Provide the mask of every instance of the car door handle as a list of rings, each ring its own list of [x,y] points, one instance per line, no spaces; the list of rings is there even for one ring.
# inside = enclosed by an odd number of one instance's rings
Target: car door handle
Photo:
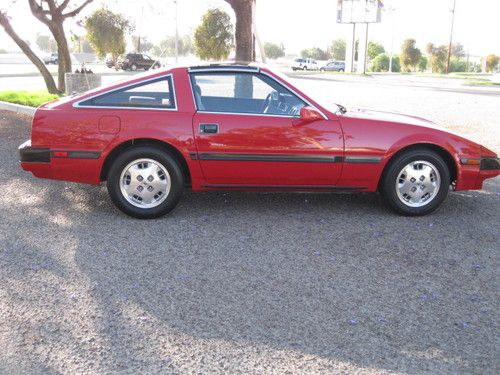
[[[214,123],[200,123],[200,133],[206,133],[213,134],[218,133],[219,125],[220,124]]]

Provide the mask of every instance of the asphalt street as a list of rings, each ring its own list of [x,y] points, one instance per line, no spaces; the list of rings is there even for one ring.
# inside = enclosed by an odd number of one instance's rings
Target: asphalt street
[[[0,353],[0,374],[27,374],[157,374],[327,374],[495,374],[500,372],[499,340],[500,178],[488,182],[482,191],[451,192],[443,207],[430,216],[415,218],[399,217],[383,207],[376,194],[207,193],[186,192],[179,206],[168,217],[142,222],[125,216],[113,207],[103,187],[36,179],[18,167],[16,147],[30,136],[29,119],[0,111]],[[301,80],[301,84],[345,100],[348,105],[361,105],[390,110],[394,107],[430,118],[481,141],[498,152],[498,98],[389,87],[373,87]]]

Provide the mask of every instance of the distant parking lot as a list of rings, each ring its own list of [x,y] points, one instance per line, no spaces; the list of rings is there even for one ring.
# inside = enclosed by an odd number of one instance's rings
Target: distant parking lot
[[[499,373],[500,363],[498,357],[500,237],[500,178],[488,182],[482,191],[451,193],[441,209],[431,216],[416,218],[398,217],[382,207],[376,194],[322,194],[186,193],[177,210],[161,220],[139,221],[124,216],[112,207],[104,188],[36,179],[18,168],[15,147],[29,137],[29,120],[0,111],[0,219],[0,373],[254,373],[289,374],[306,373]],[[498,96],[445,91],[412,82],[376,81],[314,80],[297,78],[295,82],[334,102],[421,115],[467,135],[500,153]]]

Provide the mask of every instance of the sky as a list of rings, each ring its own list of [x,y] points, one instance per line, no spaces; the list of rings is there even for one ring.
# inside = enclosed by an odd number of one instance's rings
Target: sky
[[[337,0],[257,0],[257,29],[261,40],[284,44],[286,52],[291,55],[298,54],[303,48],[318,47],[325,49],[335,38],[346,38],[352,35],[352,25],[336,23]],[[394,8],[393,12],[383,12],[381,23],[369,25],[369,39],[381,43],[390,52],[391,41],[396,54],[403,40],[407,38],[415,38],[418,46],[424,51],[426,43],[448,44],[450,32],[452,0],[385,0],[386,8]],[[471,55],[482,56],[492,53],[500,55],[500,0],[456,0],[454,40],[463,44]],[[136,28],[152,42],[157,42],[166,36],[175,34],[175,0],[96,0],[78,17],[81,19],[104,4],[112,10],[125,14],[133,20]],[[180,35],[193,32],[199,23],[204,12],[211,7],[219,7],[226,11],[234,18],[230,6],[224,0],[178,0],[178,27]],[[6,8],[15,28],[24,38],[33,41],[37,33],[49,34],[48,29],[31,15],[26,0],[18,0],[11,6],[12,0],[0,0],[0,10]],[[0,27],[0,48],[15,50],[16,47]],[[65,27],[79,34],[84,34],[83,30],[70,21]],[[75,4],[82,0],[71,0]]]

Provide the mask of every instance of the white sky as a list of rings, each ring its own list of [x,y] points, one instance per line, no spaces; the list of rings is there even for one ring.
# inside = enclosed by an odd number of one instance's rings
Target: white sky
[[[261,41],[283,42],[287,53],[298,54],[301,49],[317,46],[323,49],[334,39],[340,37],[348,37],[352,32],[352,25],[336,24],[336,12],[337,0],[257,0],[257,25]],[[424,50],[427,41],[447,45],[450,31],[452,0],[385,0],[395,8],[393,22],[390,14],[383,13],[381,24],[371,24],[369,39],[381,42],[389,51],[394,27],[394,51],[397,52],[402,41],[410,37],[415,38],[419,47]],[[456,8],[454,40],[462,43],[473,55],[500,54],[500,0],[457,0]],[[169,35],[173,35],[175,30],[175,6],[173,0],[97,0],[81,13],[80,20],[102,4],[106,4],[110,9],[123,13],[133,19],[137,28],[154,43]],[[178,20],[179,34],[191,33],[199,23],[204,12],[211,7],[220,7],[232,15],[231,8],[222,0],[178,0]],[[48,29],[31,15],[26,0],[18,0],[16,4],[8,8],[8,12],[16,29],[23,37],[33,41],[37,32],[48,34]],[[15,46],[0,27],[0,48],[14,50]],[[72,22],[68,22],[66,28],[82,33]],[[10,4],[11,0],[0,0],[0,7]],[[71,0],[76,4],[80,0]]]

